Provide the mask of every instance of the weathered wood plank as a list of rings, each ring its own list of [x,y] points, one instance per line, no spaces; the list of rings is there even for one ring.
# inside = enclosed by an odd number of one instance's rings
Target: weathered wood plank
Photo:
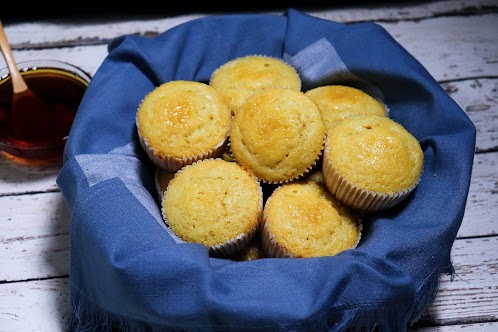
[[[498,331],[498,236],[498,181],[498,142],[498,36],[496,29],[498,3],[494,0],[446,1],[362,5],[349,8],[332,8],[328,10],[308,11],[311,15],[340,22],[377,21],[427,69],[467,114],[477,127],[477,153],[474,160],[474,169],[464,218],[452,251],[452,258],[458,277],[451,282],[447,276],[442,277],[438,295],[428,311],[411,331],[474,332]],[[69,265],[69,233],[70,213],[55,183],[58,168],[37,168],[14,165],[0,153],[0,305],[0,331],[63,331],[67,308]],[[112,20],[90,17],[68,23],[64,20],[29,22],[7,25],[6,29],[18,61],[39,58],[51,58],[73,63],[93,75],[107,55],[107,43],[114,37],[126,34],[152,36],[202,15],[195,14],[175,17],[135,18]],[[30,280],[39,278],[50,278],[46,280]],[[0,58],[0,67],[5,66]]]
[[[496,322],[498,318],[498,258],[496,254],[498,250],[498,237],[473,239],[463,239],[455,241],[452,251],[452,257],[457,276],[452,282],[448,276],[442,276],[439,290],[434,302],[419,322],[427,322],[447,325],[452,324],[466,324],[484,322]]]
[[[29,166],[16,163],[9,159],[2,153],[0,153],[0,196],[10,195],[14,195],[22,193],[31,193],[53,191],[57,191],[58,187],[55,181],[61,166]]]
[[[495,33],[498,14],[489,14],[480,16],[460,16],[432,18],[414,22],[408,21],[392,23],[388,22],[379,22],[400,44],[426,67],[433,77],[440,81],[445,81],[457,79],[483,77],[495,77],[498,72],[498,34]],[[72,63],[84,69],[93,75],[107,55],[107,44],[110,39],[125,34],[155,35],[192,18],[179,17],[167,24],[153,21],[146,25],[147,21],[127,22],[127,31],[104,24],[98,24],[91,27],[91,32],[83,29],[70,34],[78,43],[69,40],[63,35],[76,28],[66,25],[42,26],[37,29],[33,25],[26,23],[27,30],[21,33],[13,30],[9,38],[14,48],[14,55],[17,61],[22,61],[39,58],[51,58]],[[20,44],[27,43],[26,38],[30,38],[29,44],[39,44],[38,48],[44,46],[46,35],[59,36],[60,40],[59,47],[40,49],[17,49]],[[82,40],[101,38],[109,31],[109,37],[100,41],[101,45],[87,46],[77,46],[86,44]],[[32,33],[38,30],[45,31],[42,35]],[[4,67],[4,61],[0,58],[0,67]]]
[[[468,237],[494,235],[498,235],[498,153],[486,153],[484,154],[476,154],[474,158],[472,177],[467,200],[465,213],[457,237]]]
[[[95,74],[102,62],[108,54],[106,43],[101,45],[91,46],[85,46],[54,48],[50,48],[38,50],[33,49],[18,51],[13,50],[17,62],[27,61],[35,59],[46,59],[57,60],[67,62],[80,68],[92,76]],[[0,67],[5,67],[2,57],[0,60]]]
[[[44,277],[67,274],[66,260],[69,256],[69,240],[68,236],[70,219],[70,213],[60,192],[42,194],[5,196],[0,198],[0,244],[7,255],[0,256],[1,266],[12,266],[13,271],[6,269],[0,270],[0,280],[18,280]],[[494,235],[498,234],[498,186],[497,177],[498,153],[476,154],[474,161],[474,166],[465,213],[458,235],[459,238]],[[51,263],[43,271],[39,270],[48,259]],[[25,267],[24,260],[29,260],[30,264]],[[40,252],[45,253],[40,258]]]
[[[476,145],[476,151],[498,151],[498,79],[488,79],[484,78],[444,83],[441,85],[455,101],[466,113],[475,125],[477,130]],[[0,196],[24,193],[53,191],[58,189],[55,180],[59,170],[59,166],[43,167],[30,167],[16,164],[12,162],[4,155],[0,153]],[[492,168],[484,171],[487,182],[493,174]],[[475,164],[474,169],[475,176],[480,176],[480,164]],[[496,192],[496,187],[490,187],[486,194]],[[482,183],[478,180],[476,184],[480,186],[489,186],[489,184]],[[482,167],[487,167],[486,161]],[[479,196],[478,190],[475,194]],[[493,163],[490,167],[495,167]],[[29,186],[24,185],[29,182]]]
[[[408,328],[407,332],[494,332],[498,331],[498,322],[491,322],[487,323],[467,324],[455,325],[428,327],[418,328],[414,327],[412,328]]]
[[[482,78],[480,79],[449,82],[440,84],[445,90],[466,113],[472,121],[476,127],[476,152],[494,150],[498,150],[498,78],[490,79]]]
[[[69,291],[68,278],[52,279],[26,282],[10,283],[0,284],[0,330],[6,332],[15,332],[19,331],[28,332],[52,332],[65,331],[65,324],[67,312]]]
[[[56,188],[55,179],[55,172],[49,172],[40,176],[41,180],[36,177],[37,173],[36,169],[29,171],[23,175],[24,168],[17,168],[6,164],[1,170],[11,166],[2,176],[12,175],[10,179],[4,180],[0,189],[9,188],[0,197],[0,243],[39,239],[51,234],[50,230],[57,230],[56,234],[61,235],[59,227],[66,227],[70,216],[61,194],[56,192],[47,194],[27,195],[17,195],[17,193],[41,192]],[[498,185],[497,178],[498,152],[477,154],[474,159],[473,171],[466,208],[462,224],[458,233],[458,237],[467,237],[493,235],[498,234]],[[22,180],[25,176],[33,178],[33,185],[25,187]],[[33,255],[37,255],[37,251],[32,251]],[[66,229],[61,234],[66,235]],[[18,248],[24,248],[23,244]],[[36,227],[32,226],[36,223]]]
[[[348,22],[346,23],[365,21],[410,21],[442,16],[463,15],[474,13],[484,13],[492,10],[498,6],[497,2],[493,0],[463,0],[451,1],[417,1],[411,2],[407,1],[397,2],[392,2],[388,5],[382,2],[376,1],[365,2],[354,7],[341,8],[340,6],[323,11],[310,10],[309,13],[322,18],[339,22]]]
[[[380,23],[401,45],[425,66],[433,77],[440,81],[445,81],[458,79],[497,76],[498,70],[498,33],[496,33],[498,18],[498,14],[463,17],[442,17],[412,22],[386,23]]]
[[[41,194],[0,197],[0,248],[1,252],[0,259],[0,282],[43,278],[68,275],[70,255],[69,242],[70,212],[61,194],[57,192]]]
[[[461,328],[447,326],[437,331],[471,331],[475,327],[483,328],[483,331],[491,331],[497,323],[481,323],[497,321],[498,315],[498,257],[494,254],[498,248],[498,237],[467,240],[456,240],[452,252],[452,257],[457,274],[457,278],[452,281],[446,276],[442,277],[438,294],[432,306],[415,326],[440,325],[463,324]],[[8,283],[0,284],[0,326],[9,328],[5,331],[58,331],[60,326],[66,317],[68,289],[67,279],[62,278],[37,281]],[[427,328],[422,331],[435,331]]]
[[[25,22],[9,22],[8,16],[4,18],[3,24],[13,48],[38,48],[42,46],[58,47],[62,45],[80,45],[102,43],[117,36],[127,34],[136,34],[146,36],[156,34],[188,21],[206,16],[205,14],[194,11],[190,14],[172,16],[167,13],[152,13],[147,20],[142,17],[134,17],[132,12],[126,17],[120,16],[118,21],[111,16],[102,17],[97,11],[91,16],[75,19],[71,22],[64,20],[44,20]],[[383,3],[374,2],[357,4],[353,7],[344,7],[339,5],[319,6],[315,10],[309,8],[313,5],[292,7],[314,16],[332,21],[348,23],[367,21],[377,21],[381,22],[418,20],[436,17],[462,15],[473,13],[480,13],[493,12],[498,6],[495,0],[453,0],[451,1],[413,2],[406,2],[399,4],[393,3],[387,6]],[[286,9],[285,5],[268,12],[263,4],[258,12],[281,15]],[[225,15],[236,12],[224,11]]]

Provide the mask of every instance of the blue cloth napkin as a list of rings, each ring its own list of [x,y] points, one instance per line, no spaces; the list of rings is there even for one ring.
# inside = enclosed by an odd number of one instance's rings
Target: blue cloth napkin
[[[70,301],[68,330],[73,331],[335,331],[358,328],[402,331],[421,316],[434,299],[441,274],[455,275],[449,255],[463,217],[469,185],[475,146],[475,127],[465,114],[423,67],[380,26],[373,23],[342,24],[314,17],[291,8],[281,15],[261,14],[235,14],[204,17],[177,26],[155,37],[122,36],[110,42],[108,55],[92,79],[78,111],[65,150],[64,163],[57,182],[71,211]],[[139,145],[135,125],[137,107],[146,94],[161,83],[180,79],[207,82],[215,69],[229,60],[251,54],[260,54],[282,58],[297,67],[303,81],[303,91],[324,84],[342,84],[360,87],[383,100],[389,108],[391,118],[405,126],[420,142],[425,156],[424,171],[420,184],[408,199],[394,209],[365,216],[361,241],[356,249],[342,252],[336,256],[300,259],[263,259],[241,262],[209,257],[207,248],[200,244],[179,242],[163,224],[154,186],[154,168]]]

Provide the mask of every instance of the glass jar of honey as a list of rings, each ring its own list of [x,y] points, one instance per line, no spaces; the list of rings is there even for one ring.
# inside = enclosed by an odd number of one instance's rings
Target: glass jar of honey
[[[31,61],[18,62],[18,66],[27,85],[47,106],[47,115],[42,126],[51,129],[45,131],[44,135],[34,140],[16,136],[16,132],[28,132],[37,128],[27,128],[38,125],[36,121],[12,121],[12,111],[13,89],[8,68],[0,69],[0,151],[10,159],[18,163],[32,165],[57,163],[62,160],[63,150],[74,118],[84,94],[91,80],[91,75],[78,67],[65,62],[54,60],[35,60]],[[16,128],[23,125],[23,128]]]

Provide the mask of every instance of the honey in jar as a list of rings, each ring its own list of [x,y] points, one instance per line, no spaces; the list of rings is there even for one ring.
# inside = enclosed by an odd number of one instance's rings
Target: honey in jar
[[[61,160],[64,147],[74,118],[90,80],[90,76],[78,68],[67,64],[52,61],[44,66],[40,64],[23,68],[20,62],[21,73],[27,85],[45,104],[44,117],[45,123],[37,123],[41,121],[12,121],[12,103],[13,97],[12,84],[8,73],[0,77],[0,150],[10,158],[21,163],[30,164],[49,162],[57,162]],[[31,137],[25,135],[20,137],[19,132],[23,133],[36,132],[41,132],[44,134]],[[33,126],[42,125],[46,130],[41,131]]]

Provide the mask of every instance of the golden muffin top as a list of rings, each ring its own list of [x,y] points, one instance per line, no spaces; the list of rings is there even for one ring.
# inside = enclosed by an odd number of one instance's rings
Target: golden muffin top
[[[250,55],[231,60],[223,64],[212,73],[209,84],[221,93],[232,113],[235,114],[235,112],[249,96],[256,92],[262,91],[271,88],[286,88],[298,91],[301,91],[301,80],[297,72],[294,67],[280,59],[268,56],[258,55]]]
[[[264,222],[281,246],[285,247],[294,257],[305,257],[332,256],[347,249],[356,248],[361,236],[361,223],[356,215],[336,201],[326,188],[314,181],[295,182],[282,185],[273,191],[272,195],[268,199],[264,208]]]
[[[383,103],[361,90],[353,87],[338,85],[327,85],[308,90],[304,93],[311,98],[318,106],[322,114],[327,132],[342,120],[352,115],[363,114],[383,115],[387,116],[387,108]]]
[[[242,234],[254,229],[260,222],[263,201],[262,190],[258,180],[254,175],[236,163],[225,161],[220,158],[200,160],[179,170],[169,183],[162,202],[162,211],[165,221],[175,233],[185,241],[201,243],[207,246],[213,246],[224,243]]]
[[[372,115],[359,115],[345,119],[334,128],[326,139],[324,156],[337,172],[349,181],[362,189],[383,193],[395,193],[409,189],[418,184],[423,168],[424,155],[417,139],[400,124],[387,117]]]
[[[167,156],[180,159],[204,154],[212,150],[224,142],[228,135],[230,126],[231,114],[227,106],[218,92],[213,88],[205,83],[179,80],[165,83],[157,87],[144,97],[138,109],[136,121],[139,133],[159,157]]]
[[[314,166],[321,155],[325,134],[325,127],[319,110],[315,103],[302,92],[288,89],[270,89],[255,94],[248,98],[233,117],[230,134],[230,149],[236,161],[242,165],[252,170],[259,179],[266,183],[280,183],[292,180],[305,175]]]

